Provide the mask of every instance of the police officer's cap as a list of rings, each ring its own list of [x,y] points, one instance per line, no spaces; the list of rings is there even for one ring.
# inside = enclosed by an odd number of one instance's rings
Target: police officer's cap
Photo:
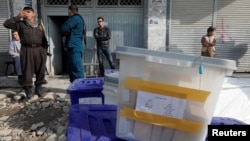
[[[32,7],[26,6],[28,7],[24,7],[23,10],[29,10],[33,12],[34,12],[34,9]]]

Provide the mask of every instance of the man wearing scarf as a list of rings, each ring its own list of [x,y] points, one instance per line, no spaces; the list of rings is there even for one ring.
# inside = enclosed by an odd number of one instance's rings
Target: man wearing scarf
[[[214,36],[215,36],[216,28],[212,26],[210,26],[207,30],[207,34],[203,36],[202,37],[201,42],[202,46],[201,55],[203,56],[210,57],[214,57],[215,55],[216,50],[215,49],[216,44],[216,40]]]
[[[35,17],[36,15],[33,8],[31,7],[25,7],[24,6],[23,11],[20,12],[18,16],[8,19],[3,23],[5,27],[10,29],[15,30],[19,33],[21,44],[21,49],[20,56],[22,75],[22,86],[25,91],[26,97],[27,99],[31,99],[34,96],[32,92],[33,80],[32,80],[34,73],[36,77],[35,84],[35,94],[39,96],[39,97],[43,96],[42,84],[46,83],[45,76],[46,61],[47,55],[46,57],[47,52],[48,44],[43,27],[36,21]]]

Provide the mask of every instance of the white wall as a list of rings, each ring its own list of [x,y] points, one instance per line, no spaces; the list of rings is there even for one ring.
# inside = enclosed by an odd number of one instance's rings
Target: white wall
[[[146,43],[145,43],[148,49],[153,50],[161,50],[165,51],[166,49],[166,14],[167,0],[149,0],[146,2],[148,2],[145,6],[146,15],[144,16],[146,21],[145,22],[145,28],[144,28],[146,32]]]

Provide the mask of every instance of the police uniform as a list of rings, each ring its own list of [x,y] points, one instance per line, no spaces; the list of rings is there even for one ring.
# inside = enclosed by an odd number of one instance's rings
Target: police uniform
[[[12,29],[18,31],[20,37],[21,43],[20,61],[21,61],[22,76],[23,80],[22,85],[24,88],[27,96],[27,93],[30,97],[31,95],[31,90],[33,83],[32,79],[34,74],[36,75],[35,86],[36,84],[36,92],[40,97],[41,93],[41,85],[45,83],[45,73],[47,53],[48,43],[46,38],[45,33],[41,25],[40,24],[36,24],[36,26],[32,25],[28,21],[24,20],[19,20],[21,19],[17,16],[12,18],[8,19],[4,22],[4,26],[7,28]]]
[[[86,44],[86,26],[83,17],[80,15],[76,13],[69,17],[69,18],[61,27],[61,29],[62,33],[66,33],[67,34],[66,41],[66,60],[67,58],[66,65],[67,67],[70,80],[70,82],[72,82],[76,79],[83,78],[84,76],[84,71],[82,58],[83,58],[85,44],[81,43],[83,39]]]

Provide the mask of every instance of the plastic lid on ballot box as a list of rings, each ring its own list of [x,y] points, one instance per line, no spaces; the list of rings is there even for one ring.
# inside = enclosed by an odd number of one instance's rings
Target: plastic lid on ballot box
[[[100,77],[96,77],[98,78],[82,78],[74,80],[74,82],[68,87],[67,92],[70,93],[77,91],[85,92],[88,91],[94,91],[98,90],[99,91],[103,89],[103,86],[102,88],[104,81],[104,79]]]
[[[223,59],[215,58],[200,56],[191,55],[176,53],[160,51],[134,47],[121,46],[117,46],[116,49],[116,58],[120,60],[120,55],[125,55],[141,57],[145,57],[145,60],[151,62],[164,64],[180,66],[185,66],[189,67],[202,64],[208,66],[214,67],[231,70],[227,75],[231,75],[232,71],[233,70],[237,70],[236,63],[234,60]]]

